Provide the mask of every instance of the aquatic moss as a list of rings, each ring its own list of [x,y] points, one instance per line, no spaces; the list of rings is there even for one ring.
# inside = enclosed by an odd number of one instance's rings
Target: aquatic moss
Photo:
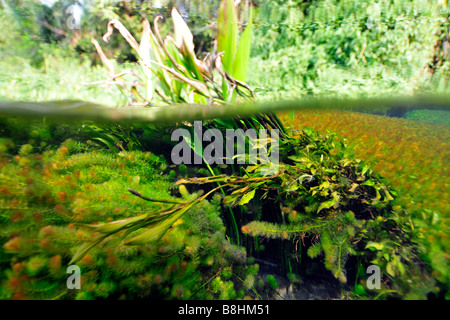
[[[81,290],[68,290],[66,286],[68,262],[80,245],[92,238],[92,233],[82,227],[84,223],[94,224],[116,220],[160,210],[165,204],[145,201],[129,193],[126,188],[131,187],[159,199],[174,199],[168,192],[172,184],[161,170],[167,167],[161,157],[148,152],[129,152],[111,153],[100,151],[80,152],[79,144],[69,139],[56,148],[38,154],[32,143],[21,148],[20,154],[0,154],[0,266],[1,299],[126,299],[173,298],[178,299],[229,298],[236,297],[234,281],[238,281],[234,273],[246,277],[245,252],[229,243],[225,236],[225,228],[220,217],[219,200],[204,201],[177,221],[159,241],[147,245],[135,246],[123,246],[120,234],[91,251],[77,264],[81,269]],[[233,273],[223,285],[213,288],[209,280],[233,264]],[[7,152],[9,140],[1,140]]]

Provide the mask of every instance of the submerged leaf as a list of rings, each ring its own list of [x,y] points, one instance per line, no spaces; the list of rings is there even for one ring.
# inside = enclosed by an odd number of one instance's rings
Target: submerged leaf
[[[357,183],[353,183],[351,187],[348,191],[349,192],[353,193],[359,185]]]
[[[239,205],[243,205],[248,203],[251,199],[253,199],[256,190],[254,189],[249,192],[245,194],[244,195],[241,199],[239,203]]]
[[[382,243],[370,242],[365,246],[366,249],[370,249],[372,251],[381,250],[385,247],[384,246]]]
[[[368,180],[360,184],[362,185],[369,186],[373,186],[371,187],[375,186],[375,182],[371,179]]]
[[[140,47],[138,43],[135,39],[122,23],[118,20],[116,19],[112,19],[108,24],[108,29],[107,33],[103,36],[103,41],[108,42],[113,32],[114,27],[118,30],[131,46],[132,48],[136,50],[136,51],[141,57],[140,48]]]

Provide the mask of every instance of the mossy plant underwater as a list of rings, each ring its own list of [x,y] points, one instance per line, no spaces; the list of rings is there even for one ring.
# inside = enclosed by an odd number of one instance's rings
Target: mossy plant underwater
[[[440,241],[422,240],[425,232],[443,225],[438,216],[424,206],[422,213],[410,215],[414,208],[396,200],[403,194],[372,170],[370,165],[354,157],[350,148],[333,135],[321,136],[301,126],[299,133],[289,133],[282,142],[282,160],[279,173],[263,178],[259,173],[263,165],[243,168],[233,174],[199,178],[185,178],[178,181],[183,199],[174,199],[165,192],[171,184],[157,173],[167,167],[163,160],[151,153],[122,151],[117,155],[108,154],[81,142],[65,141],[56,151],[37,144],[32,139],[16,147],[11,139],[2,139],[2,168],[6,172],[1,191],[4,196],[3,218],[6,224],[3,234],[2,264],[8,266],[2,276],[6,284],[1,295],[7,298],[74,298],[72,293],[61,290],[63,264],[73,262],[80,263],[84,269],[83,289],[75,298],[228,298],[260,297],[253,286],[253,277],[259,267],[245,265],[245,252],[227,242],[224,225],[219,223],[219,201],[226,206],[246,206],[257,200],[276,208],[266,221],[250,210],[249,215],[239,217],[242,233],[261,238],[280,238],[290,255],[284,265],[299,263],[298,246],[307,247],[307,254],[316,264],[322,264],[340,282],[355,287],[356,294],[367,294],[371,297],[425,297],[430,294],[446,294],[448,290],[447,255],[438,247],[446,234],[437,232]],[[190,121],[210,110],[212,115],[220,115],[272,110],[278,105],[259,109],[250,103],[242,111],[240,105],[212,108],[181,108],[174,116],[174,108],[102,109],[81,102],[76,109],[54,107],[31,110],[24,103],[0,105],[3,112],[28,115],[32,113],[66,117],[73,116],[112,120],[166,121],[185,120],[183,112],[188,112]],[[191,70],[199,70],[185,37],[171,48],[187,59],[177,66],[162,47],[154,51],[164,55],[172,70],[160,63],[155,64],[162,69],[156,72],[169,83],[169,102],[204,102],[211,88],[202,84],[201,72],[179,73]],[[382,268],[384,285],[380,292],[368,293],[360,289],[364,282],[348,284],[346,261],[352,256],[358,257],[358,276],[368,264],[374,263]],[[229,103],[239,92],[238,87],[249,88],[243,83],[223,74],[222,88],[213,86],[214,99]],[[189,195],[182,184],[214,184],[206,194]],[[155,46],[162,41],[151,36],[148,22],[143,28]],[[321,101],[305,101],[303,108],[314,106],[323,107]],[[205,198],[220,190],[224,191],[224,197],[215,196],[210,202]],[[328,103],[338,108],[347,102],[332,100]],[[265,281],[273,288],[278,287],[270,275]],[[231,1],[224,1],[223,10],[231,10]],[[200,215],[188,223],[189,217],[198,210]],[[46,276],[47,272],[60,281],[50,281]],[[116,21],[114,25],[131,39]],[[212,212],[200,210],[209,204]],[[271,124],[268,118],[258,124]],[[149,80],[147,93],[153,90]],[[233,74],[228,62],[228,73]],[[125,288],[133,288],[124,294]]]
[[[394,201],[400,194],[376,174],[367,163],[357,159],[345,141],[333,135],[321,136],[310,130],[303,130],[282,141],[280,170],[275,176],[261,177],[258,172],[263,165],[247,167],[245,176],[221,176],[198,178],[182,178],[177,184],[202,184],[222,182],[221,188],[227,190],[225,198],[214,195],[212,202],[195,200],[203,195],[189,195],[181,188],[184,199],[173,198],[167,192],[173,184],[168,177],[159,175],[168,168],[162,158],[151,153],[138,151],[113,154],[100,151],[91,144],[67,140],[57,149],[40,150],[32,139],[19,146],[11,139],[2,139],[1,185],[2,199],[2,251],[3,279],[2,294],[4,298],[69,298],[201,298],[229,298],[258,297],[252,286],[245,285],[258,268],[246,264],[246,253],[226,240],[224,225],[220,218],[220,202],[226,205],[246,205],[258,200],[283,205],[278,212],[274,211],[270,221],[253,220],[242,226],[242,233],[267,239],[280,238],[291,252],[290,263],[295,266],[299,246],[306,246],[308,255],[316,263],[321,264],[343,283],[347,281],[346,259],[355,255],[363,266],[374,262],[382,268],[385,286],[377,295],[383,296],[419,297],[436,291],[435,280],[445,284],[445,269],[438,263],[438,252],[433,256],[419,236],[428,228],[420,220],[420,216],[404,216],[406,210]],[[169,207],[189,203],[196,205],[167,226],[167,231],[141,244],[132,246],[124,245],[127,239],[145,234],[145,230],[136,230],[127,236],[119,232],[80,256],[78,263],[83,269],[83,290],[76,296],[64,290],[66,275],[64,266],[79,253],[79,244],[91,242],[109,226],[117,228],[117,221],[142,219],[152,212],[164,212]],[[169,268],[176,274],[184,268],[190,271],[183,278],[173,277]],[[418,258],[428,255],[432,258],[431,268]],[[192,285],[193,274],[200,283]],[[248,218],[256,217],[254,213],[248,212]],[[87,230],[83,225],[92,225]]]

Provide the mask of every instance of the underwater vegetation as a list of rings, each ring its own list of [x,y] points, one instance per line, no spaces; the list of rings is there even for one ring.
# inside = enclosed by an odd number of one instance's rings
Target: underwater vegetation
[[[449,125],[450,123],[450,113],[449,111],[439,110],[433,110],[433,111],[425,109],[421,109],[423,110],[414,110],[406,113],[403,117],[407,119],[419,121],[429,123],[436,124]]]
[[[249,14],[239,15],[234,1],[222,0],[217,21],[217,47],[200,61],[194,46],[194,37],[178,11],[172,8],[173,36],[161,37],[158,20],[143,19],[141,38],[136,40],[128,30],[139,35],[116,19],[109,20],[104,40],[119,38],[116,29],[133,49],[139,69],[117,73],[124,67],[110,61],[95,38],[90,39],[111,77],[109,83],[117,86],[128,105],[104,110],[85,102],[0,103],[1,110],[8,118],[0,118],[0,299],[264,299],[268,291],[279,289],[281,275],[297,286],[305,276],[321,274],[340,288],[342,298],[384,299],[449,298],[448,242],[448,168],[450,133],[443,116],[422,122],[344,111],[299,111],[279,116],[272,113],[280,104],[258,109],[253,89],[246,84],[248,67],[257,62],[263,71],[252,73],[253,79],[261,75],[271,86],[265,98],[288,91],[295,94],[350,93],[358,86],[377,94],[380,88],[413,90],[430,85],[429,72],[423,81],[415,81],[430,60],[433,38],[447,26],[447,20],[431,12],[418,14],[407,2],[381,2],[386,20],[366,16],[367,3],[326,1],[311,4],[311,15],[301,24],[264,25],[247,1],[239,7]],[[191,167],[170,165],[165,159],[170,151],[170,129],[153,125],[163,122],[190,129],[196,116],[206,121],[204,128],[227,129],[276,128],[281,132],[280,160],[278,171],[269,176],[262,173],[266,165],[209,165]],[[68,290],[66,267],[74,262],[82,268],[81,290]],[[260,24],[258,31],[268,35],[270,47],[256,39],[260,57],[250,60],[251,31]],[[372,291],[366,284],[368,265],[381,268],[382,288]],[[81,125],[48,124],[55,119],[86,119]],[[267,274],[255,261],[275,264],[276,274]],[[266,1],[259,9],[263,16],[277,13],[268,7],[277,1]],[[27,124],[17,122],[15,116],[40,117],[46,118]],[[280,10],[282,20],[292,20],[298,9]],[[303,106],[327,107],[306,98],[293,103]],[[431,67],[444,74],[448,63],[439,61]],[[40,101],[43,97],[37,94],[44,85],[40,76],[33,96]],[[359,15],[340,21],[353,7],[359,9]],[[410,119],[425,119],[431,114],[409,113]],[[8,89],[23,79],[7,76]],[[126,85],[124,75],[135,76],[140,80]],[[218,120],[208,115],[207,108],[215,110]],[[343,108],[346,101],[327,101]],[[51,54],[44,59],[44,66],[50,67]],[[407,7],[408,14],[394,18]],[[321,23],[310,23],[314,15]],[[202,104],[206,109],[187,104]],[[93,123],[96,118],[108,123]]]
[[[406,204],[411,207],[433,209],[443,214],[450,212],[450,207],[447,200],[449,169],[447,164],[450,156],[449,146],[450,140],[450,127],[445,125],[432,125],[404,119],[342,111],[304,111],[296,112],[293,119],[288,113],[282,116],[284,121],[297,129],[308,127],[323,133],[330,131],[348,139],[354,146],[359,157],[366,161],[372,162],[375,170],[380,174],[390,180],[398,188],[402,189]]]
[[[259,266],[253,263],[248,250],[234,246],[223,220],[227,214],[226,207],[246,207],[239,216],[235,211],[242,235],[254,238],[254,243],[270,248],[274,239],[281,241],[286,258],[283,267],[294,282],[296,272],[307,265],[310,270],[322,266],[348,290],[354,290],[357,297],[381,298],[398,297],[411,299],[445,295],[448,290],[448,218],[446,214],[446,190],[436,188],[416,194],[404,188],[403,183],[422,177],[423,168],[418,165],[415,178],[410,176],[414,158],[435,161],[448,156],[446,145],[448,131],[442,125],[442,137],[433,137],[435,125],[420,124],[418,128],[413,121],[347,112],[314,112],[302,111],[292,120],[288,114],[280,115],[286,125],[298,120],[297,128],[282,139],[280,151],[280,171],[273,176],[265,177],[259,174],[262,165],[244,167],[243,177],[236,174],[211,176],[179,169],[181,176],[174,172],[161,155],[146,151],[105,150],[91,140],[85,131],[62,124],[49,129],[43,120],[14,131],[18,123],[10,119],[4,122],[0,148],[1,236],[1,299],[138,299],[155,298],[178,299],[213,299],[262,298],[261,286],[275,287],[271,281],[257,281]],[[129,234],[121,230],[83,254],[77,262],[82,269],[82,290],[76,293],[66,289],[66,267],[83,245],[97,239],[100,230],[126,219],[142,217],[152,212],[161,212],[171,204],[194,202],[205,183],[219,184],[224,191],[198,203],[176,220],[160,238],[133,246],[125,245],[124,238],[145,234],[145,229]],[[371,263],[381,267],[383,278],[382,289],[374,293],[365,291],[365,269]],[[386,168],[374,160],[383,155],[392,165],[404,165],[405,158],[412,162],[400,177],[396,176],[395,166]],[[309,129],[301,121],[303,116],[314,124],[319,119],[338,135],[319,128]],[[438,178],[430,173],[429,180],[446,179],[446,169],[436,167]],[[340,121],[354,124],[348,127],[354,137],[339,129]],[[174,184],[178,186],[182,200],[171,195]],[[183,185],[198,185],[191,196]],[[259,205],[270,209],[265,214],[253,209]],[[411,154],[407,138],[417,141]],[[438,191],[442,198],[432,206],[426,197],[439,200]],[[389,133],[390,128],[401,129],[402,134]],[[428,147],[426,156],[420,153],[422,148]],[[60,141],[65,135],[75,138]],[[420,179],[424,188],[431,185]],[[15,136],[10,132],[22,132]]]
[[[135,246],[122,246],[119,237],[94,248],[76,264],[82,269],[81,290],[68,290],[66,286],[68,263],[80,244],[92,238],[92,233],[82,228],[81,224],[97,224],[137,216],[160,209],[166,203],[145,201],[127,191],[127,186],[164,201],[178,200],[168,193],[173,184],[165,173],[168,165],[162,158],[149,152],[140,151],[115,153],[95,150],[91,145],[68,139],[55,150],[49,149],[39,152],[39,146],[34,140],[17,147],[11,139],[2,138],[0,161],[0,245],[0,299],[142,299],[146,298],[201,299],[223,299],[244,298],[252,290],[253,278],[259,268],[255,265],[246,265],[246,252],[229,243],[225,236],[225,228],[219,215],[220,211],[217,198],[202,202],[175,222],[161,239],[150,244]],[[183,197],[193,198],[185,192]]]
[[[450,207],[448,202],[449,174],[448,170],[450,133],[448,125],[435,125],[398,118],[343,111],[303,111],[292,114],[286,113],[280,116],[287,126],[291,125],[297,128],[309,127],[322,133],[334,132],[354,146],[358,157],[371,163],[374,171],[384,177],[398,193],[398,197],[393,205],[393,211],[402,216],[422,247],[419,255],[433,266],[434,271],[433,275],[448,286],[449,280],[448,264],[450,243],[448,238],[449,230],[449,218]]]

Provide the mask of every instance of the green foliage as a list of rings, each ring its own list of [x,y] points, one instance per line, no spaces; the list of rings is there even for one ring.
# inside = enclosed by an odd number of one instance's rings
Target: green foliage
[[[124,246],[121,241],[122,234],[111,238],[85,255],[77,264],[81,269],[81,290],[66,290],[66,266],[81,244],[91,239],[91,232],[82,226],[88,224],[100,226],[111,221],[144,216],[149,212],[161,210],[166,204],[159,202],[148,202],[127,192],[125,187],[132,187],[164,201],[181,201],[170,196],[168,192],[171,184],[161,172],[164,162],[160,157],[148,152],[122,152],[118,155],[96,151],[82,152],[73,141],[66,141],[57,148],[37,153],[33,141],[20,147],[21,155],[14,153],[16,149],[8,139],[2,138],[2,153],[0,157],[0,214],[1,224],[0,231],[1,299],[138,299],[155,298],[192,299],[233,298],[237,295],[234,282],[238,281],[234,274],[245,279],[247,271],[245,252],[229,243],[224,236],[225,229],[220,217],[217,200],[203,201],[174,222],[163,237],[150,243],[137,246]],[[223,269],[226,280],[223,284],[208,281],[221,273]]]
[[[121,22],[115,18],[108,23],[108,31],[102,38],[108,42],[115,27],[118,30],[136,53],[145,78],[143,85],[146,89],[145,94],[139,93],[135,87],[128,89],[109,62],[101,47],[95,39],[91,39],[97,49],[102,61],[108,69],[119,89],[131,99],[130,103],[135,104],[139,101],[144,105],[165,102],[170,104],[184,102],[205,104],[217,102],[225,103],[234,101],[236,95],[247,97],[253,96],[251,90],[242,80],[246,75],[250,50],[250,38],[251,28],[247,28],[243,35],[243,41],[240,46],[226,46],[230,51],[226,57],[223,67],[220,54],[216,52],[211,53],[202,61],[197,58],[192,33],[177,9],[173,8],[171,12],[174,32],[173,38],[169,36],[162,39],[158,26],[159,15],[155,18],[153,32],[149,20],[144,19],[142,36],[139,43]],[[236,35],[225,32],[219,32],[218,46],[225,42],[234,44]],[[237,22],[233,20],[223,22],[223,14],[219,14],[219,26],[232,24],[232,29],[237,31]],[[235,14],[233,3],[229,2],[228,9]],[[233,69],[229,66],[233,61]]]
[[[432,73],[427,71],[428,65],[432,62],[434,53],[433,43],[438,40],[442,26],[448,27],[448,10],[439,6],[436,1],[342,1],[325,0],[305,3],[297,1],[262,1],[256,14],[251,63],[257,67],[250,75],[249,84],[258,89],[256,93],[256,98],[266,100],[295,98],[302,95],[369,96],[383,94],[388,95],[401,93],[408,94],[419,91],[448,92],[448,76],[444,75],[449,65],[441,66],[442,72]]]
[[[292,118],[287,114],[281,117],[287,127],[293,124],[295,128],[310,127],[324,134],[329,131],[336,132],[339,136],[346,137],[350,143],[356,147],[357,156],[372,164],[373,170],[384,177],[398,192],[393,208],[396,222],[405,233],[405,237],[416,243],[417,252],[412,253],[426,263],[428,271],[445,287],[449,284],[448,253],[450,243],[446,234],[448,230],[448,215],[449,209],[447,199],[447,168],[444,164],[448,154],[449,131],[447,125],[428,124],[399,118],[394,118],[351,112],[323,112],[313,111],[298,113]],[[383,256],[385,251],[392,250],[383,246],[379,254],[382,260],[388,261]],[[389,257],[391,264],[391,272],[397,260]],[[429,114],[441,113],[446,111],[433,111],[429,110]],[[383,242],[374,241],[379,245]]]
[[[277,238],[287,241],[286,245],[292,242],[300,242],[307,247],[307,255],[321,264],[343,283],[347,282],[347,263],[349,256],[357,256],[365,266],[372,264],[380,266],[384,278],[389,284],[381,289],[383,293],[395,293],[405,296],[423,297],[437,290],[434,285],[438,281],[446,283],[446,268],[443,260],[432,262],[424,268],[417,255],[423,248],[423,242],[411,225],[419,225],[419,221],[409,222],[410,217],[401,214],[403,208],[394,201],[398,194],[366,163],[355,157],[354,153],[345,140],[339,140],[332,132],[323,137],[308,128],[284,138],[280,148],[281,163],[278,173],[268,177],[261,176],[259,172],[266,165],[262,164],[247,168],[245,177],[223,176],[189,179],[183,179],[178,183],[212,183],[221,182],[230,189],[223,200],[223,204],[240,205],[256,195],[253,190],[258,189],[258,198],[269,203],[274,202],[283,207],[279,212],[273,211],[269,221],[256,220],[242,226],[242,232],[251,235],[270,239]],[[408,279],[416,279],[413,284]],[[393,211],[392,204],[397,204]]]
[[[265,281],[268,285],[271,288],[275,290],[278,288],[278,283],[273,275],[267,275],[265,279]]]

